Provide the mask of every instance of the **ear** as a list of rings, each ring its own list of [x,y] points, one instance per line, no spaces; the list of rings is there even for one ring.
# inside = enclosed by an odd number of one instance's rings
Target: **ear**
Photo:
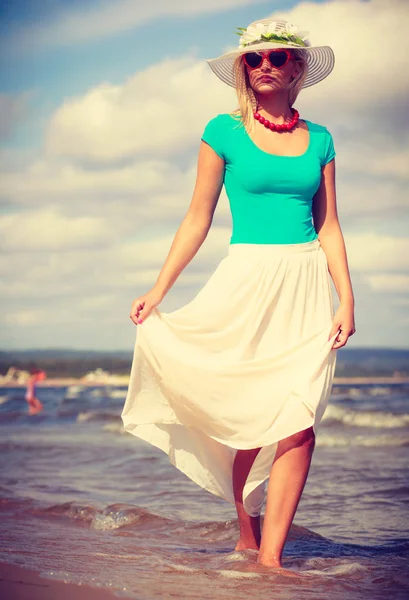
[[[298,62],[296,62],[294,66],[292,74],[290,79],[291,83],[301,72],[301,68]]]

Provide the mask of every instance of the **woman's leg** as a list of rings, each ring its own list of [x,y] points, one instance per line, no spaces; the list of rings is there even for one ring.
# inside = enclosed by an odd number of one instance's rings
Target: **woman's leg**
[[[252,465],[261,448],[247,450],[238,450],[233,464],[233,489],[240,530],[240,538],[234,550],[255,549],[259,549],[261,533],[260,530],[260,516],[252,517],[245,511],[243,504],[243,489]]]
[[[30,413],[28,414],[36,414],[42,410],[43,409],[43,405],[39,399],[35,396],[26,396],[26,400],[28,404],[29,408],[28,412]]]
[[[282,554],[287,536],[306,482],[310,466],[315,443],[315,435],[312,427],[306,429],[280,441],[276,453],[270,473],[261,541],[258,562],[267,566],[281,567]]]

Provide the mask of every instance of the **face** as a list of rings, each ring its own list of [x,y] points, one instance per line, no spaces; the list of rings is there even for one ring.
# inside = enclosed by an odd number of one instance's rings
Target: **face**
[[[255,93],[266,94],[279,90],[285,90],[294,77],[297,76],[301,69],[300,65],[296,60],[294,54],[289,50],[286,52],[280,49],[273,50],[272,60],[277,64],[279,68],[273,65],[269,59],[270,52],[266,51],[263,56],[263,60],[257,65],[258,61],[254,53],[248,57],[248,61],[252,66],[247,65],[243,57],[243,61],[248,74],[250,84]],[[258,53],[259,55],[264,53]]]

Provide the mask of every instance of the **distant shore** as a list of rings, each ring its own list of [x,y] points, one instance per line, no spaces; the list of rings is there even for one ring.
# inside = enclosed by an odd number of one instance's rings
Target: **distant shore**
[[[38,382],[38,387],[60,387],[73,386],[96,387],[123,386],[128,386],[129,380],[129,376],[112,376],[108,379],[104,380],[90,380],[79,378],[50,378],[42,382]],[[386,385],[409,384],[409,377],[396,376],[364,377],[334,377],[334,385]],[[0,381],[0,388],[25,388],[27,384],[10,381]]]

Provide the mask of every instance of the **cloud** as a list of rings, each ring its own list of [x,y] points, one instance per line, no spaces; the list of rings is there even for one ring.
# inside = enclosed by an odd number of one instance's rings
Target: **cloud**
[[[38,211],[29,211],[22,213],[9,214],[1,217],[0,222],[0,236],[2,250],[18,252],[27,251],[42,251],[57,250],[61,251],[68,248],[87,248],[106,244],[111,236],[111,231],[107,222],[98,217],[65,217],[54,209],[42,209]]]
[[[5,233],[3,243],[10,249],[16,247],[12,257],[4,252],[0,258],[0,272],[4,285],[3,297],[27,299],[34,295],[38,298],[45,298],[58,296],[81,297],[96,294],[106,295],[107,291],[137,289],[141,292],[154,284],[171,246],[175,233],[160,235],[148,239],[124,240],[112,226],[108,236],[105,231],[97,228],[94,234],[84,225],[80,231],[81,235],[75,239],[76,224],[72,224],[69,219],[54,215],[54,237],[41,242],[40,239],[51,225],[51,220],[43,219],[42,224],[38,229],[36,238],[27,234],[27,228],[23,225],[22,232],[28,236],[28,243],[22,243],[21,236],[17,239],[13,238],[10,231]],[[206,239],[193,259],[180,276],[178,283],[184,286],[196,283],[204,277],[203,273],[208,273],[227,252],[230,234],[230,229],[215,224],[210,230]],[[44,213],[38,213],[36,221],[29,215],[30,223],[39,223]],[[65,247],[67,237],[72,238],[69,248]],[[64,228],[64,237],[59,236]],[[59,222],[59,227],[55,227],[55,222]],[[86,243],[87,251],[83,252]],[[3,226],[3,232],[7,229]]]
[[[128,268],[137,269],[143,266],[148,268],[152,266],[158,267],[162,265],[166,258],[176,232],[155,239],[137,240],[122,244],[117,248],[114,260],[118,263]],[[195,266],[206,265],[213,262],[227,251],[231,230],[229,228],[216,225],[210,229],[206,239],[194,258]]]
[[[344,234],[346,244],[350,267],[355,270],[360,271],[382,272],[383,274],[388,271],[390,272],[409,271],[409,238],[402,238],[376,234],[375,232],[366,232],[358,234]],[[375,279],[370,279],[370,281],[375,281]]]
[[[1,320],[19,337],[18,328],[22,328],[21,336],[31,335],[29,345],[37,345],[36,337],[53,344],[46,331],[38,328],[46,323],[53,326],[55,339],[64,340],[73,345],[87,347],[86,334],[101,343],[104,338],[105,347],[114,347],[122,339],[124,344],[129,346],[127,320],[132,300],[148,291],[154,284],[171,245],[174,233],[132,241],[122,240],[114,231],[104,248],[92,247],[84,253],[80,250],[67,249],[62,253],[43,253],[21,252],[14,255],[11,263],[4,253],[0,262],[5,292],[3,299],[4,309]],[[370,304],[375,307],[379,295],[387,292],[393,304],[395,293],[406,293],[408,280],[403,271],[408,271],[407,256],[407,240],[399,239],[396,244],[390,237],[371,235],[346,235],[348,254],[353,280],[357,282],[356,290],[358,326],[363,318],[359,316],[368,300],[363,294],[361,282],[365,282],[371,293]],[[183,271],[161,304],[161,309],[166,312],[176,309],[191,300],[209,278],[219,262],[227,253],[230,229],[216,225],[211,228],[205,242],[191,262]],[[383,318],[394,319],[394,309],[383,299],[382,318],[376,310],[371,313],[381,328]],[[91,333],[103,320],[105,334]],[[69,329],[81,326],[81,335],[75,338]]]
[[[402,148],[397,148],[395,135],[380,135],[376,132],[369,131],[362,137],[348,136],[342,143],[341,151],[337,157],[337,168],[345,173],[352,174],[359,174],[364,173],[368,176],[382,177],[395,179],[405,184],[409,178],[409,132],[406,124],[402,123],[400,129],[399,142],[404,144]]]
[[[179,59],[168,59],[132,76],[122,85],[102,84],[81,97],[69,99],[56,111],[50,120],[46,135],[46,149],[49,156],[64,156],[83,163],[109,164],[135,157],[169,157],[197,144],[207,118],[229,109],[236,102],[234,90],[225,86],[215,85],[215,77],[206,63],[188,57]],[[211,90],[210,94],[204,94],[202,90]]]
[[[316,106],[315,110],[317,115],[329,115],[332,121],[339,119],[346,131],[353,131],[362,119],[367,126],[367,121],[372,115],[366,111],[376,108],[384,116],[377,124],[377,129],[384,126],[392,118],[392,105],[406,111],[406,97],[409,90],[409,79],[406,75],[406,57],[409,52],[409,37],[405,35],[393,35],[393,43],[379,44],[391,32],[403,32],[409,28],[409,13],[406,0],[373,0],[365,2],[342,0],[317,4],[310,2],[301,2],[288,12],[274,11],[274,16],[281,15],[297,23],[310,32],[310,39],[314,45],[329,45],[334,49],[336,60],[334,69],[327,79],[305,91]],[[348,119],[343,118],[348,112]],[[384,102],[388,102],[387,109]]]
[[[87,169],[64,160],[60,161],[44,158],[35,161],[28,165],[24,171],[4,171],[2,175],[2,185],[3,195],[13,200],[15,204],[31,205],[48,203],[52,201],[67,203],[71,200],[96,197],[101,201],[105,198],[120,197],[126,197],[130,199],[136,195],[142,195],[168,193],[172,190],[179,191],[183,188],[186,180],[191,181],[192,173],[188,170],[184,170],[168,161],[155,159],[136,161],[126,165],[108,169]],[[82,210],[86,211],[87,207],[83,205]]]
[[[29,91],[18,94],[14,94],[0,93],[0,139],[6,140],[6,139],[10,138],[16,126],[21,123],[22,120],[26,115],[28,111],[28,102],[30,95]]]
[[[363,170],[359,170],[359,160],[354,171],[353,166],[350,173],[348,169],[344,171],[337,167],[338,176],[337,189],[337,196],[338,212],[343,221],[348,225],[359,225],[364,228],[368,227],[368,222],[377,222],[381,224],[392,218],[398,218],[407,219],[409,211],[409,201],[406,183],[392,177],[382,177],[374,173],[370,175]]]
[[[190,2],[183,0],[155,0],[155,2],[146,2],[142,0],[119,0],[99,1],[91,4],[87,3],[61,12],[51,19],[45,22],[32,22],[15,33],[12,40],[14,48],[21,47],[28,49],[43,47],[55,47],[90,42],[107,38],[134,29],[155,19],[161,19],[176,17],[186,17],[211,13],[217,13],[242,6],[262,4],[267,0],[197,0]]]
[[[409,274],[380,274],[376,275],[372,275],[365,278],[374,290],[392,293],[407,293],[409,286]],[[409,298],[399,298],[400,302],[395,301],[394,303],[406,306],[409,304]]]
[[[30,243],[24,245],[21,241],[5,236],[7,246],[18,245],[12,260],[4,253],[0,260],[0,272],[4,281],[5,297],[29,299],[34,294],[41,297],[66,296],[78,298],[110,293],[131,290],[136,293],[142,293],[154,284],[170,249],[176,231],[147,239],[123,240],[116,230],[106,231],[97,229],[95,233],[84,227],[79,238],[75,238],[75,226],[70,225],[70,221],[60,218],[60,228],[55,231],[55,236],[36,245],[32,237],[28,237]],[[409,269],[408,248],[409,240],[402,238],[397,239],[373,234],[346,234],[346,240],[349,264],[355,277],[362,276],[373,288],[380,289],[382,278],[389,281],[404,282]],[[195,256],[178,278],[177,291],[181,286],[189,288],[202,284],[218,263],[227,253],[231,229],[216,223],[210,230],[205,241]],[[38,240],[47,231],[46,222],[38,231]],[[73,238],[69,247],[63,247],[69,237]],[[65,232],[63,239],[59,234],[63,228]],[[87,243],[88,247],[86,254],[82,251]],[[48,249],[55,251],[49,255]],[[38,252],[43,248],[45,253]]]
[[[337,0],[329,3],[301,3],[286,13],[276,12],[310,29],[314,44],[332,44],[336,54],[336,68],[326,80],[303,91],[297,100],[297,106],[307,119],[328,125],[333,134],[337,152],[337,162],[344,173],[364,173],[380,178],[408,179],[407,169],[409,137],[406,101],[409,91],[409,78],[401,75],[406,72],[405,56],[409,53],[409,36],[398,36],[394,45],[385,45],[379,54],[377,43],[384,33],[385,20],[390,28],[400,29],[405,22],[409,26],[409,12],[400,0],[391,0],[389,8],[380,0],[363,3]],[[166,60],[132,76],[123,85],[101,84],[81,97],[69,99],[54,113],[47,128],[46,145],[48,156],[64,157],[85,165],[114,165],[121,161],[150,156],[167,158],[197,147],[200,134],[207,119],[219,112],[226,112],[237,106],[234,91],[219,81],[204,62],[186,58]],[[345,31],[348,31],[348,44],[345,44]]]
[[[34,325],[43,322],[46,317],[45,311],[39,310],[25,309],[27,310],[21,310],[9,312],[3,316],[2,320],[4,324],[9,325],[16,327],[25,327]]]

